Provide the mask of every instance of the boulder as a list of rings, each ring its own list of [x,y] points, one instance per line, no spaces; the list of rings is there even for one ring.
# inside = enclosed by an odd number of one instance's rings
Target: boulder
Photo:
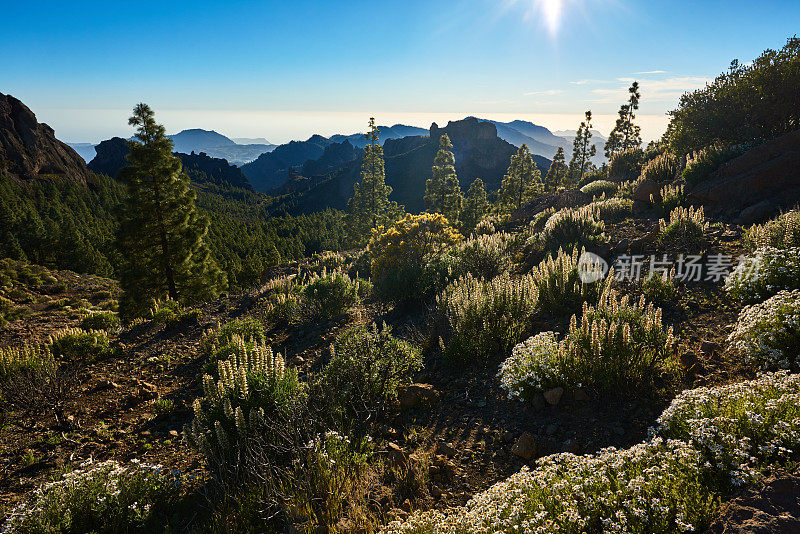
[[[770,200],[765,200],[750,206],[741,211],[736,222],[743,225],[748,225],[762,222],[772,217],[779,209]]]
[[[657,200],[660,199],[660,190],[661,188],[657,182],[648,179],[644,179],[636,183],[632,195],[633,200],[650,204],[651,195],[655,197]]]
[[[796,473],[775,475],[724,505],[717,518],[707,531],[714,534],[771,534],[800,532],[800,478]]]
[[[524,432],[511,449],[511,453],[527,461],[529,461],[535,458],[537,449],[535,437],[529,432]]]
[[[386,447],[386,451],[387,457],[390,463],[394,466],[402,466],[407,464],[409,460],[409,455],[406,451],[396,444],[392,442],[389,442]]]
[[[553,406],[557,405],[560,401],[564,393],[564,389],[561,387],[557,387],[547,391],[543,393],[544,398],[548,404]]]
[[[724,164],[705,180],[692,188],[687,195],[688,201],[696,205],[703,205],[707,215],[734,219],[747,208],[753,207],[752,211],[742,214],[751,217],[757,215],[763,219],[776,214],[779,209],[793,207],[800,198],[800,129],[776,138],[748,151]],[[774,211],[770,214],[765,211],[769,204],[754,207],[765,201],[771,203]]]
[[[407,409],[422,407],[430,407],[439,402],[439,393],[431,384],[414,383],[409,385],[398,388],[398,400],[402,408]]]

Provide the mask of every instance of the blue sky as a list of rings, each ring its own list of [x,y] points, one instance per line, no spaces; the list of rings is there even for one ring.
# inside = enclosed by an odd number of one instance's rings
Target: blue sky
[[[361,130],[370,115],[375,115],[380,123],[405,122],[422,126],[470,115],[504,119],[525,118],[555,129],[573,129],[584,110],[594,110],[599,130],[608,131],[630,81],[637,78],[642,86],[641,118],[646,138],[659,135],[666,123],[665,112],[674,107],[682,91],[698,87],[725,69],[734,57],[747,62],[769,47],[778,48],[800,28],[800,1],[523,0],[405,1],[163,2],[5,2],[0,6],[6,20],[0,39],[0,91],[22,99],[66,141],[94,141],[131,132],[124,119],[139,100],[151,104],[170,132],[189,127],[214,128],[229,136],[264,136],[276,143],[320,133]]]

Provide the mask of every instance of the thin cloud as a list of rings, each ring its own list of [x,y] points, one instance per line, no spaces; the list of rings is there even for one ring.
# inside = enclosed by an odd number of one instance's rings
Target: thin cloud
[[[633,74],[638,75],[643,75],[662,74],[667,74],[668,72],[669,71],[661,70],[651,70],[649,71],[642,71],[633,73]]]
[[[638,80],[643,101],[650,102],[676,102],[682,94],[700,88],[711,82],[712,78],[701,76],[679,76],[659,80],[643,78]],[[590,101],[596,103],[618,103],[626,100],[628,95],[628,84],[636,80],[632,78],[619,78],[618,80],[626,84],[615,88],[595,88],[591,92],[598,97]]]
[[[564,92],[563,90],[559,89],[549,89],[551,90],[535,91],[525,92],[524,95],[527,96],[535,96],[540,95],[551,96],[560,94]]]

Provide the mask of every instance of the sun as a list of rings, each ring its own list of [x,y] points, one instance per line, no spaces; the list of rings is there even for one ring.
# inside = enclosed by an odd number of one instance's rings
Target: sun
[[[551,35],[556,35],[560,24],[563,0],[535,0],[536,3],[542,15],[543,15],[545,24]]]

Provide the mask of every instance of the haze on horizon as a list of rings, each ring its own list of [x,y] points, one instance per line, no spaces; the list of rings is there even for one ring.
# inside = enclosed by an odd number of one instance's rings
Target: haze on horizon
[[[8,20],[36,20],[38,24],[9,24],[0,35],[0,91],[20,98],[66,142],[96,142],[114,135],[127,136],[133,131],[125,124],[131,108],[139,101],[150,103],[171,134],[186,128],[214,129],[230,137],[264,137],[276,144],[317,134],[362,132],[370,115],[381,124],[401,123],[423,127],[471,116],[500,120],[528,120],[555,130],[575,130],[587,108],[593,111],[596,129],[608,134],[631,81],[640,81],[642,98],[638,119],[645,141],[659,137],[667,124],[666,112],[675,107],[682,93],[703,86],[735,58],[748,62],[766,48],[778,48],[784,44],[774,36],[795,34],[800,20],[800,4],[786,0],[765,1],[756,6],[743,0],[698,2],[681,0],[665,3],[630,0],[468,0],[449,5],[414,0],[376,4],[358,1],[342,4],[305,0],[290,2],[141,2],[112,9],[100,2],[12,4],[3,7]],[[771,17],[752,16],[769,9]]]

